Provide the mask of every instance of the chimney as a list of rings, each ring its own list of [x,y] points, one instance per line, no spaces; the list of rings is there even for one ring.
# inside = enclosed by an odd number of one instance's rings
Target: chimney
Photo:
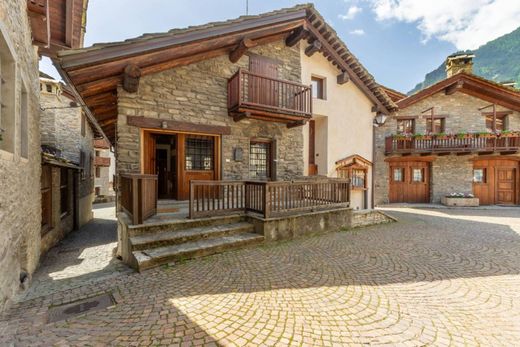
[[[471,53],[457,53],[447,57],[445,65],[447,76],[448,78],[460,72],[464,72],[467,73],[472,74],[473,70],[473,59],[475,55]]]

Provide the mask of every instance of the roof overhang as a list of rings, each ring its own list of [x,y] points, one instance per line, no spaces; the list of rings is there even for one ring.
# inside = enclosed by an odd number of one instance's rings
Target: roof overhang
[[[448,95],[458,92],[464,93],[472,96],[516,111],[520,111],[520,92],[511,88],[465,72],[461,72],[452,76],[401,100],[397,101],[397,105],[402,109],[414,104],[436,93],[443,92]]]
[[[354,154],[346,157],[337,161],[336,162],[336,169],[340,168],[349,167],[355,167],[368,168],[372,166],[372,162],[358,154]]]
[[[334,31],[311,5],[302,5],[257,16],[248,16],[225,22],[216,23],[158,34],[150,34],[122,42],[95,45],[84,49],[60,51],[55,63],[65,81],[73,87],[96,119],[110,140],[114,141],[117,118],[117,86],[126,81],[125,70],[139,68],[139,77],[222,55],[230,54],[245,38],[257,44],[263,44],[287,38],[299,30],[304,30],[310,34],[306,36],[309,43],[319,39],[321,43],[321,53],[340,70],[348,73],[351,80],[366,94],[376,107],[378,112],[389,113],[397,107],[347,48]]]

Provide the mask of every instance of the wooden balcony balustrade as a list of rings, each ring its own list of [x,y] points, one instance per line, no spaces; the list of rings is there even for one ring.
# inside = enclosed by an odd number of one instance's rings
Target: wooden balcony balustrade
[[[106,167],[110,166],[110,161],[111,163],[110,157],[99,157],[99,156],[94,158],[94,165],[97,166]]]
[[[304,121],[311,118],[312,114],[312,90],[310,86],[288,81],[256,74],[240,68],[228,81],[228,108],[230,115],[238,116],[247,114],[253,118],[263,119],[289,123],[297,121]]]
[[[424,153],[463,153],[502,152],[515,152],[520,150],[520,136],[516,135],[512,136],[497,136],[481,137],[477,135],[473,135],[468,137],[463,137],[451,136],[438,138],[434,136],[423,138],[396,138],[393,136],[386,137],[385,150],[386,154],[401,154]]]
[[[251,212],[260,214],[263,218],[278,217],[299,212],[321,209],[331,209],[341,207],[348,207],[350,203],[350,181],[346,179],[325,179],[327,180],[262,182],[258,181],[190,181],[189,217],[193,219],[221,215]]]
[[[121,206],[123,211],[127,213],[134,225],[143,223],[144,221],[157,213],[157,200],[158,194],[157,175],[127,174],[122,174],[120,177],[120,186]]]

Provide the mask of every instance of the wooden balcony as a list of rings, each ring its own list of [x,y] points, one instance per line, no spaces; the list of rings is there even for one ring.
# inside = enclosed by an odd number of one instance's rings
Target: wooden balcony
[[[110,157],[99,157],[99,156],[94,158],[94,166],[109,167],[111,162]]]
[[[390,136],[386,137],[385,150],[385,154],[401,154],[405,155],[412,154],[424,154],[475,153],[491,153],[495,152],[506,153],[514,153],[520,151],[520,135],[514,134],[506,136],[486,135],[488,136],[470,135],[466,137],[450,136],[438,137],[440,136],[428,136],[416,138],[410,137],[400,137]]]
[[[273,182],[249,181],[190,181],[189,218],[194,219],[198,218],[241,213],[253,213],[268,218],[287,216],[297,213],[348,207],[350,203],[350,181],[346,179],[323,179],[319,180],[299,181],[277,181]]]
[[[294,126],[303,125],[312,115],[312,91],[310,86],[255,74],[243,69],[239,69],[228,81],[228,107],[229,113],[237,121],[244,118],[251,118],[286,123],[289,127]]]
[[[120,184],[121,208],[129,217],[134,225],[141,224],[147,219],[153,216],[157,213],[157,191],[158,187],[157,182],[157,175],[125,174],[120,175]]]

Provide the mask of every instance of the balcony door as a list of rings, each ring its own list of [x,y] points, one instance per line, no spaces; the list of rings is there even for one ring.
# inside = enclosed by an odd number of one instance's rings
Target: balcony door
[[[279,72],[279,65],[277,61],[263,56],[251,54],[249,58],[249,71],[254,74],[250,77],[248,89],[250,102],[256,104],[277,107],[279,103],[278,96],[279,83],[277,83]]]

